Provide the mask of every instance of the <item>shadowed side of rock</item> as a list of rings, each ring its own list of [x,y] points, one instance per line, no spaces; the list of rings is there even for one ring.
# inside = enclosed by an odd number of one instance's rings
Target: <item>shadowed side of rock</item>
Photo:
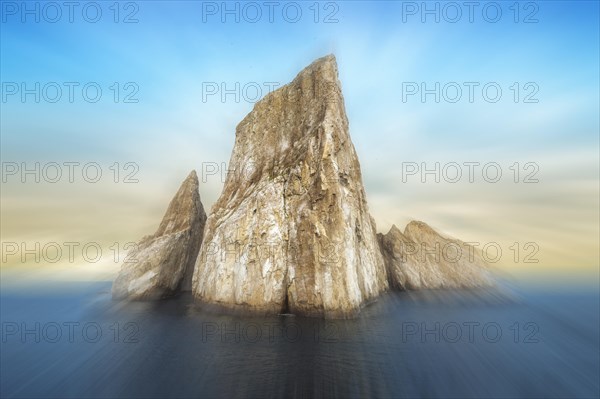
[[[206,214],[200,199],[198,178],[195,171],[192,171],[185,180],[172,200],[157,230],[153,235],[144,237],[129,253],[112,288],[112,295],[114,299],[129,299],[134,300],[157,299],[171,295],[180,290],[190,290],[194,264],[201,245],[206,218]]]
[[[421,289],[452,288],[468,288],[492,286],[493,280],[487,263],[476,248],[459,240],[444,237],[423,222],[413,221],[406,226],[404,234],[394,225],[387,234],[378,236],[385,262],[390,285],[396,288],[412,290]]]

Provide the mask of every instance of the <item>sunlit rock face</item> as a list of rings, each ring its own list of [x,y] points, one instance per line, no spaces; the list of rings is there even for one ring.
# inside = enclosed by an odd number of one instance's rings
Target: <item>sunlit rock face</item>
[[[195,262],[202,240],[206,216],[199,194],[199,185],[196,172],[192,171],[182,184],[169,206],[158,229],[153,235],[144,237],[129,253],[123,264],[119,274],[112,287],[112,294],[114,299],[130,299],[134,300],[155,299],[170,295],[179,290],[191,290],[191,279]]]
[[[397,288],[405,289],[464,288],[488,286],[493,284],[488,265],[476,248],[459,240],[444,237],[423,222],[413,221],[406,226],[404,234],[394,225],[386,235],[378,234],[386,266],[390,285]]]
[[[193,279],[193,294],[202,301],[232,307],[242,307],[270,313],[284,312],[327,317],[347,317],[356,314],[365,303],[388,288],[384,263],[377,241],[374,222],[369,215],[358,159],[349,135],[348,126],[335,58],[328,56],[317,60],[305,69],[289,84],[265,96],[237,127],[235,143],[223,192],[213,208],[207,222],[203,244],[196,263]]]

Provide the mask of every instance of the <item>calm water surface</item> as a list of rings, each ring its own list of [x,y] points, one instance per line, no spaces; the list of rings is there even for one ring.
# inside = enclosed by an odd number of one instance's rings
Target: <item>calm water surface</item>
[[[110,300],[110,283],[98,283],[35,296],[5,290],[0,297],[2,329],[0,392],[2,397],[78,397],[204,397],[208,398],[267,397],[385,397],[472,398],[491,397],[599,397],[599,318],[598,291],[578,289],[557,291],[537,289],[514,291],[508,295],[480,291],[452,292],[390,293],[365,309],[359,319],[328,321],[289,316],[255,317],[216,314],[208,309],[196,307],[186,295],[159,303],[116,304]]]

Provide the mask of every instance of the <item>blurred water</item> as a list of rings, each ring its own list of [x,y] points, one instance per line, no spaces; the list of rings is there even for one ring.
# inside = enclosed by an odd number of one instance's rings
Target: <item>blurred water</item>
[[[599,397],[599,309],[597,288],[583,291],[580,287],[553,293],[549,290],[529,289],[508,296],[480,291],[452,292],[389,293],[365,309],[359,319],[328,321],[287,316],[271,317],[250,317],[239,315],[220,315],[194,305],[188,296],[157,303],[116,304],[110,300],[110,283],[99,283],[34,296],[4,291],[0,297],[2,329],[0,392],[2,397],[136,397],[143,398],[166,397],[343,397],[457,397]]]

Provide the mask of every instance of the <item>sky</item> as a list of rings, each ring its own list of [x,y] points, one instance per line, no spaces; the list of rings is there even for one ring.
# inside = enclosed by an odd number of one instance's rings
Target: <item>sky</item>
[[[412,2],[391,1],[287,2],[114,1],[76,2],[71,8],[63,2],[1,2],[0,45],[2,190],[1,194],[2,280],[33,274],[78,280],[114,277],[129,243],[155,231],[171,197],[192,168],[199,172],[201,197],[207,211],[218,198],[234,141],[235,126],[270,89],[284,85],[314,59],[333,52],[337,59],[352,139],[359,157],[370,210],[380,231],[386,233],[394,223],[402,229],[411,219],[423,220],[443,233],[479,245],[503,274],[530,278],[597,278],[599,261],[600,190],[599,183],[599,7],[597,1],[475,2]]]

